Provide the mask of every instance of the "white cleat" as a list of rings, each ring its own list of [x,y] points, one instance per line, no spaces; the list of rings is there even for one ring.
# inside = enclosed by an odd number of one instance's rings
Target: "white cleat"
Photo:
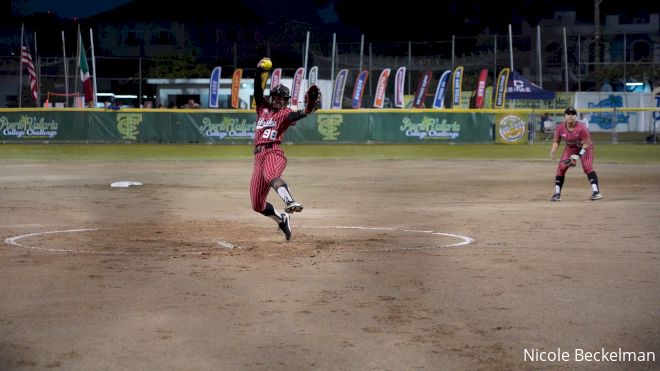
[[[290,201],[285,208],[285,212],[290,214],[294,212],[300,212],[303,210],[303,206],[301,203],[294,201]]]
[[[603,197],[601,193],[599,192],[593,192],[593,193],[591,197],[592,202],[593,201],[601,199]]]

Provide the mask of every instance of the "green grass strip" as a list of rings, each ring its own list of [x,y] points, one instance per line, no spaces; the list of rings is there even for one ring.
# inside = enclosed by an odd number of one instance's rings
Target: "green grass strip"
[[[251,145],[157,144],[1,144],[0,149],[0,161],[122,161],[167,160],[177,161],[188,160],[218,160],[249,159],[253,158]],[[532,145],[462,144],[458,145],[416,144],[350,144],[328,145],[308,145],[300,144],[283,146],[289,159],[340,159],[363,160],[502,160],[535,161],[547,160],[550,147],[549,141]],[[596,144],[595,151],[596,163],[660,164],[660,146],[644,144]],[[562,143],[559,152],[564,148]]]

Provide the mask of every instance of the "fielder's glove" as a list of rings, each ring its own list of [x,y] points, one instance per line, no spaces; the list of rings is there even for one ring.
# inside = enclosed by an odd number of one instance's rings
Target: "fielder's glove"
[[[570,158],[566,159],[561,162],[569,167],[574,167],[578,164],[577,163],[579,156],[577,155],[571,155]]]
[[[305,114],[310,114],[318,110],[321,106],[321,90],[315,85],[311,85],[307,91],[304,98],[305,110]]]

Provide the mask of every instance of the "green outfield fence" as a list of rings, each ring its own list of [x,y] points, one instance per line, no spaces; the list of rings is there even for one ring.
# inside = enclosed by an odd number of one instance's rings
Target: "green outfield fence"
[[[21,109],[0,109],[0,143],[176,143],[243,144],[250,143],[254,135],[255,112],[250,110],[179,110],[125,109],[120,110],[53,108],[25,108]],[[404,110],[398,109],[364,109],[360,110],[321,110],[299,122],[295,128],[287,132],[285,141],[291,143],[486,143],[519,144],[548,139],[548,134],[540,131],[542,117],[564,115],[562,110],[505,109],[453,109],[449,110],[427,109]],[[627,141],[655,141],[655,117],[659,109],[632,108],[580,110],[580,114],[590,119],[590,129],[598,140],[616,143]]]

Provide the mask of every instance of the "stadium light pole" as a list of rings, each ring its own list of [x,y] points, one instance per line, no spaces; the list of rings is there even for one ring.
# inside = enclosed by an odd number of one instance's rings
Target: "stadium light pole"
[[[600,5],[604,0],[594,0],[594,54],[595,70],[599,70],[600,58],[600,41],[601,37],[600,18]]]

